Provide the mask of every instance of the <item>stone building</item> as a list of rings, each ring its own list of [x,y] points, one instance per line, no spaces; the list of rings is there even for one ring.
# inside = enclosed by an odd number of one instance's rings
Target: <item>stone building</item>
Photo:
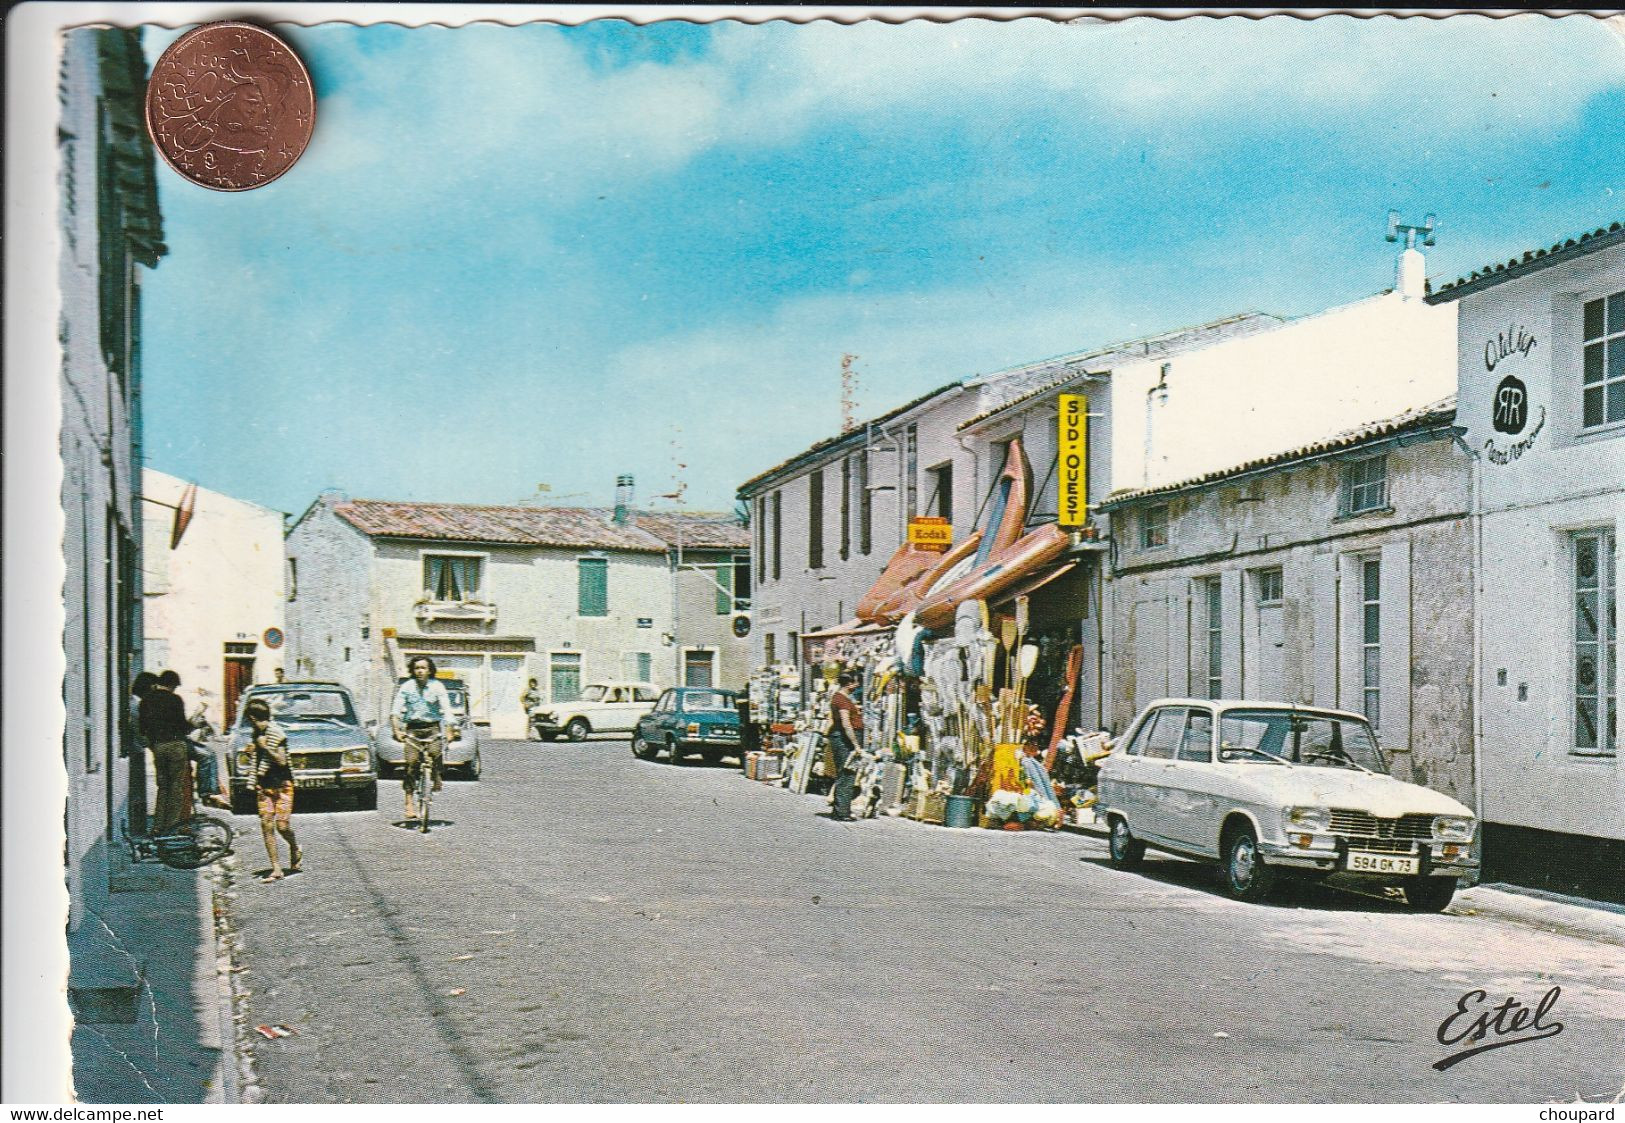
[[[62,586],[65,726],[62,758],[67,777],[66,874],[72,932],[105,901],[126,801],[138,829],[145,814],[141,753],[123,753],[133,743],[127,687],[140,666],[140,478],[141,351],[139,332],[142,269],[155,268],[164,252],[153,154],[139,115],[146,71],[137,31],[99,29],[70,32],[63,39],[60,91],[61,255],[59,261],[61,367],[62,555],[66,570]]]
[[[1474,613],[1478,634],[1479,811],[1484,822],[1484,877],[1625,901],[1625,769],[1620,768],[1618,706],[1624,680],[1617,647],[1619,542],[1625,519],[1625,224],[1614,225],[1516,258],[1440,288],[1430,300],[1459,310],[1459,422],[1474,456],[1476,506],[1471,550],[1481,575]]]
[[[589,682],[611,679],[726,686],[742,685],[747,675],[747,641],[735,633],[749,595],[746,529],[730,517],[684,513],[643,514],[622,503],[614,510],[352,500],[327,492],[299,517],[287,536],[288,675],[341,681],[355,691],[363,714],[381,718],[408,656],[421,653],[469,683],[472,715],[497,737],[525,735],[521,699],[528,679],[536,678],[544,701],[569,701]]]
[[[147,467],[142,474],[145,498],[142,563],[144,664],[150,670],[172,668],[182,677],[181,693],[189,713],[201,705],[214,728],[223,729],[233,720],[241,691],[253,683],[272,681],[275,670],[283,666],[284,599],[283,513],[204,488],[191,491],[191,519],[180,542],[171,548],[172,513],[188,493],[187,482]]]
[[[1471,460],[1457,439],[1452,401],[1340,434],[1321,442],[1161,486],[1117,492],[1104,506],[1115,528],[1107,645],[1111,653],[1110,726],[1120,731],[1153,699],[1169,696],[1290,701],[1363,713],[1375,724],[1396,776],[1472,800],[1472,555],[1469,526]]]

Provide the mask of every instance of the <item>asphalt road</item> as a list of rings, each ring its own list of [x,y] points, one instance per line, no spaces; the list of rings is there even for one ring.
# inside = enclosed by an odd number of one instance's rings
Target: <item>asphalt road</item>
[[[300,810],[295,816],[307,872],[265,885],[251,876],[266,865],[251,817],[227,873],[246,1024],[286,1023],[297,1036],[251,1042],[259,1095],[269,1102],[881,1101],[886,1102],[1509,1102],[1613,1099],[1625,1084],[1625,950],[1477,915],[1412,916],[1382,902],[1313,888],[1264,907],[1230,902],[1205,868],[1168,858],[1131,875],[1108,867],[1102,842],[1082,835],[953,830],[898,819],[839,824],[817,816],[823,801],[746,781],[735,767],[635,761],[625,740],[577,744],[489,743],[481,782],[449,783],[434,807],[443,823],[427,836],[399,828],[396,785],[382,786],[379,812]],[[1545,1021],[1563,1023],[1560,1035],[1481,1053],[1439,1073],[1438,1027],[1472,988],[1533,1005],[1554,985],[1563,989]]]

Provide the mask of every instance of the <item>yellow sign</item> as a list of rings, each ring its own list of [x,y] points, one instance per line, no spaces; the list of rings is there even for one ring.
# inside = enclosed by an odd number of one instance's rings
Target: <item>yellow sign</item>
[[[1063,528],[1082,528],[1088,520],[1088,400],[1086,395],[1063,394],[1058,396],[1058,525]]]
[[[953,536],[952,526],[948,519],[935,516],[920,516],[909,519],[908,540],[911,545],[921,549],[946,552],[952,544]]]

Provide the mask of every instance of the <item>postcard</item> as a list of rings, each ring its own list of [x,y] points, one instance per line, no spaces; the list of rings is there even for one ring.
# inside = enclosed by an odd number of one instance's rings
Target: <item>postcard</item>
[[[1610,1119],[1625,1089],[1625,779],[1619,760],[1618,537],[1625,520],[1625,202],[1625,23],[1601,13],[1394,14],[262,4],[24,5],[8,38],[4,1100],[86,1105],[590,1104],[1532,1104],[1576,1123]]]

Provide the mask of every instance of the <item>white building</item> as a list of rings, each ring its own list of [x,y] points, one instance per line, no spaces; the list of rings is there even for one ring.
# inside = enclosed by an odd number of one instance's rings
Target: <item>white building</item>
[[[173,516],[187,492],[187,482],[147,467],[143,472],[143,535],[144,667],[149,670],[174,669],[182,679],[181,693],[190,714],[201,702],[216,729],[224,729],[235,716],[238,697],[249,684],[272,681],[275,670],[283,667],[284,599],[283,513],[199,487],[189,504],[192,516],[179,543],[171,548]]]
[[[497,737],[524,737],[522,698],[528,679],[536,678],[544,701],[570,701],[588,683],[607,680],[736,687],[746,682],[748,641],[735,635],[735,619],[749,602],[748,532],[736,521],[725,516],[609,510],[353,500],[327,492],[299,517],[287,535],[289,656],[288,677],[336,680],[350,686],[364,715],[381,718],[409,657],[420,653],[468,683],[473,718]]]
[[[1625,900],[1625,770],[1620,769],[1618,711],[1622,680],[1616,643],[1619,536],[1625,521],[1625,226],[1616,224],[1443,286],[1430,300],[1459,310],[1459,422],[1475,455],[1478,671],[1479,807],[1485,825],[1484,877]]]

